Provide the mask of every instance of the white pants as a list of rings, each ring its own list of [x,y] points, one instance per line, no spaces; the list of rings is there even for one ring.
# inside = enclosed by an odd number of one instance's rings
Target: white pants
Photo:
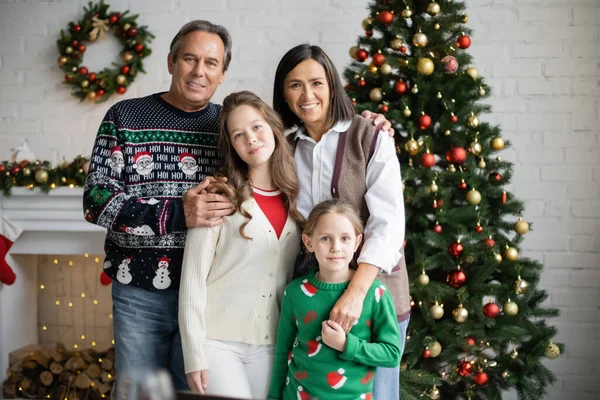
[[[274,356],[274,345],[253,345],[235,342],[220,341],[207,339],[205,343],[205,353],[209,366],[207,388],[206,393],[212,395],[230,397],[241,399],[267,399]]]

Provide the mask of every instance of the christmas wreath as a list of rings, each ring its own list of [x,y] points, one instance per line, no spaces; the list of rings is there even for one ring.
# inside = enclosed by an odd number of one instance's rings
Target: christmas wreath
[[[82,100],[86,99],[97,102],[105,100],[115,92],[121,94],[125,93],[128,87],[133,81],[138,72],[146,73],[143,68],[143,59],[152,53],[148,45],[154,35],[147,31],[146,26],[137,26],[136,21],[138,15],[128,15],[128,11],[122,12],[108,12],[109,6],[102,1],[98,3],[89,2],[88,7],[84,7],[84,16],[79,22],[69,22],[67,30],[61,30],[60,39],[56,41],[60,54],[58,61],[60,68],[65,72],[64,83],[71,86],[72,94]],[[87,42],[93,42],[104,39],[107,31],[112,31],[123,47],[120,53],[123,64],[113,63],[113,67],[108,67],[98,72],[92,72],[82,64]]]

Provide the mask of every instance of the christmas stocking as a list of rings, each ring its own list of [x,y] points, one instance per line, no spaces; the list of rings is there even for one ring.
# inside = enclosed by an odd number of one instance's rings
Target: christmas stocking
[[[5,259],[11,246],[21,233],[22,230],[4,218],[0,216],[0,283],[11,285],[15,282],[16,276],[11,268],[8,264]]]

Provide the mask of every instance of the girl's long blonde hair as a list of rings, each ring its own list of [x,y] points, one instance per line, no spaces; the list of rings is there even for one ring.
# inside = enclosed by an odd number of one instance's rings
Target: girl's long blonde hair
[[[285,204],[289,214],[294,221],[302,225],[304,221],[296,206],[299,189],[298,177],[291,147],[285,138],[283,124],[276,112],[261,99],[253,93],[248,91],[243,91],[230,94],[224,100],[220,122],[219,147],[223,161],[222,173],[228,178],[228,185],[222,184],[215,184],[220,192],[227,196],[234,204],[238,212],[248,219],[239,228],[240,234],[247,239],[253,239],[245,235],[244,229],[253,217],[240,206],[253,195],[249,179],[249,167],[239,156],[233,147],[227,124],[228,117],[237,108],[244,105],[250,106],[259,112],[270,126],[274,134],[275,146],[273,153],[269,161],[273,183],[282,192]]]
[[[364,229],[364,226],[360,218],[358,211],[350,204],[339,199],[332,199],[321,202],[313,208],[308,217],[302,233],[310,237],[312,236],[321,217],[326,214],[333,213],[341,215],[347,218],[353,227],[357,236],[363,233]]]

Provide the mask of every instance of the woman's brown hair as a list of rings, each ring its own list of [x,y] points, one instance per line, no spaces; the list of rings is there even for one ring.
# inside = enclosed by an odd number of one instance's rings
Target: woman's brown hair
[[[253,217],[240,206],[253,195],[249,179],[249,167],[239,156],[233,147],[227,125],[228,116],[240,106],[247,105],[258,111],[264,118],[265,122],[269,124],[274,134],[275,146],[273,153],[269,161],[273,183],[282,192],[285,204],[289,214],[296,223],[303,224],[304,219],[298,211],[296,206],[299,189],[299,183],[291,147],[285,138],[283,124],[276,112],[254,93],[247,91],[231,93],[224,100],[220,122],[219,147],[223,161],[222,173],[228,178],[229,190],[222,184],[216,184],[221,188],[221,192],[231,199],[238,211],[249,220],[241,225],[239,230],[241,235],[247,239],[253,239],[245,235],[244,229]]]

